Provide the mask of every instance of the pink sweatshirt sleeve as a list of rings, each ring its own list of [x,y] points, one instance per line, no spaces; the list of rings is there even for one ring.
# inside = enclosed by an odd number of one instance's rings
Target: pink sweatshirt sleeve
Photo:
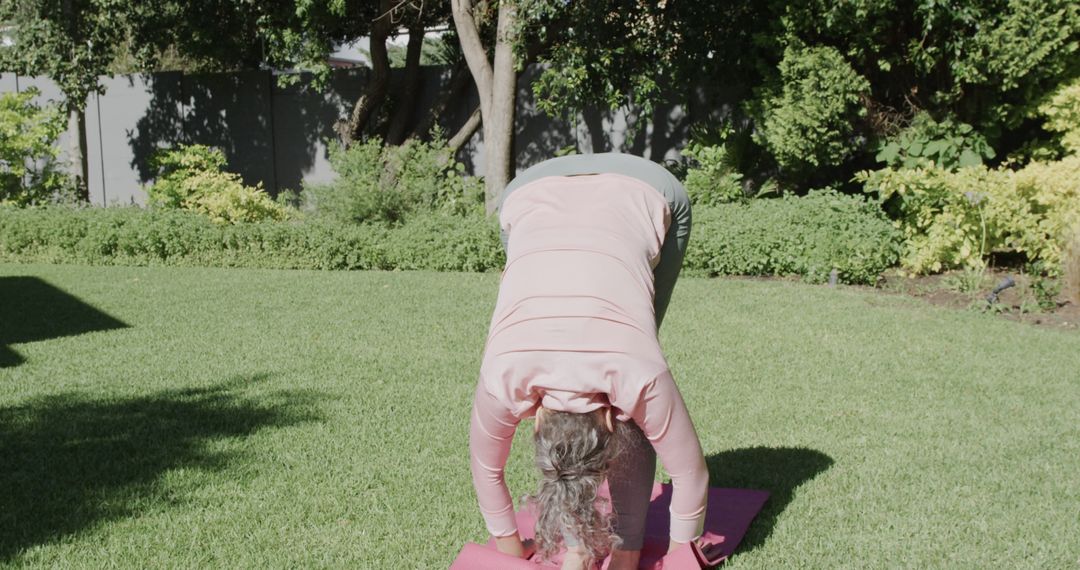
[[[709,475],[698,437],[684,402],[670,372],[665,372],[655,378],[644,390],[637,406],[631,415],[653,446],[672,481],[673,489],[670,511],[670,539],[679,542],[688,542],[701,536],[705,517]]]
[[[510,536],[517,532],[512,500],[504,478],[504,470],[511,447],[513,437],[519,420],[508,410],[497,402],[483,387],[483,382],[478,382],[471,419],[470,436],[471,471],[478,502],[488,530],[495,537]]]
[[[646,386],[631,416],[652,444],[666,470],[672,478],[673,494],[670,509],[670,538],[678,542],[688,542],[700,536],[704,521],[708,481],[708,472],[697,435],[679,391],[670,373],[665,371]],[[470,428],[471,471],[478,502],[489,532],[496,537],[509,536],[517,532],[512,500],[504,478],[504,469],[519,420],[486,391],[481,381],[476,390]]]

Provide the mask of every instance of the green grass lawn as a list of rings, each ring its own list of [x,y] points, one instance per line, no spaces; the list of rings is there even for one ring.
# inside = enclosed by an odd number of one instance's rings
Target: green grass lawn
[[[467,444],[469,408],[498,277],[492,274],[351,273],[202,269],[0,265],[0,566],[103,568],[446,568],[464,542],[486,538],[469,479]],[[937,309],[907,298],[783,282],[685,279],[677,289],[661,337],[709,458],[713,485],[767,488],[774,496],[729,568],[1074,567],[1080,563],[1080,334],[1038,329],[974,313]],[[507,475],[515,497],[532,490],[531,444],[522,436],[515,445]]]

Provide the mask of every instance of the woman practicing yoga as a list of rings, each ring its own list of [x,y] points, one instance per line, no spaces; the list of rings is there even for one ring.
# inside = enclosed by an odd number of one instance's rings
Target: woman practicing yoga
[[[556,158],[530,168],[512,182],[503,195],[500,218],[507,260],[488,336],[473,407],[470,432],[471,469],[480,509],[500,551],[518,556],[528,555],[516,527],[513,505],[503,475],[514,432],[520,420],[535,416],[536,464],[543,478],[533,500],[537,504],[536,545],[542,558],[567,548],[562,568],[587,568],[610,553],[610,569],[638,567],[657,453],[673,482],[670,512],[670,548],[700,537],[705,513],[708,474],[698,437],[656,337],[679,272],[690,231],[690,205],[682,185],[660,165],[631,155],[595,154]],[[609,518],[595,508],[596,491],[606,477],[613,511]]]

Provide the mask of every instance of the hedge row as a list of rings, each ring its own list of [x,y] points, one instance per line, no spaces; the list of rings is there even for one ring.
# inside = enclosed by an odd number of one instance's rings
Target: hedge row
[[[723,275],[799,275],[809,282],[824,283],[835,268],[840,283],[873,284],[885,269],[897,263],[900,249],[900,235],[878,206],[860,197],[844,195],[829,190],[813,191],[805,197],[786,196],[776,199],[762,199],[695,209],[693,227],[684,267],[691,274],[710,276]]]
[[[463,271],[499,270],[505,262],[495,222],[480,215],[464,216],[441,212],[416,213],[400,226],[356,225],[320,220],[219,224],[192,212],[127,208],[54,208],[0,209],[0,261],[28,261],[93,264],[202,266],[330,270],[357,269]],[[823,282],[834,268],[843,283],[873,283],[884,269],[897,261],[898,234],[877,207],[860,198],[819,191],[803,198],[790,197],[697,208],[685,268],[687,275],[799,275],[812,282]]]
[[[158,265],[338,270],[388,270],[487,271],[502,268],[504,259],[495,224],[482,216],[465,217],[439,212],[419,214],[408,223],[397,227],[343,224],[319,220],[230,224],[215,223],[200,214],[176,210],[144,210],[136,208],[54,208],[0,209],[0,261],[27,261],[105,265]]]

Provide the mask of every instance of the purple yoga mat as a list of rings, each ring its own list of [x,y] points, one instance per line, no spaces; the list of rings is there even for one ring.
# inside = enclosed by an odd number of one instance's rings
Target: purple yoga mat
[[[706,545],[719,545],[712,558],[706,558],[697,544],[686,545],[670,554],[666,554],[669,542],[668,528],[669,522],[668,508],[671,497],[671,485],[656,483],[653,488],[646,528],[646,537],[639,568],[655,570],[697,570],[714,567],[730,556],[743,538],[750,524],[768,498],[768,492],[756,490],[721,488],[710,488],[703,536],[700,542]],[[559,568],[560,557],[549,563],[542,564],[529,560],[523,560],[497,552],[492,539],[485,545],[469,543],[463,548],[450,568],[454,570],[531,570]],[[518,528],[523,539],[533,538],[535,515],[526,508],[517,513]],[[604,485],[600,493],[606,496],[607,491]]]

